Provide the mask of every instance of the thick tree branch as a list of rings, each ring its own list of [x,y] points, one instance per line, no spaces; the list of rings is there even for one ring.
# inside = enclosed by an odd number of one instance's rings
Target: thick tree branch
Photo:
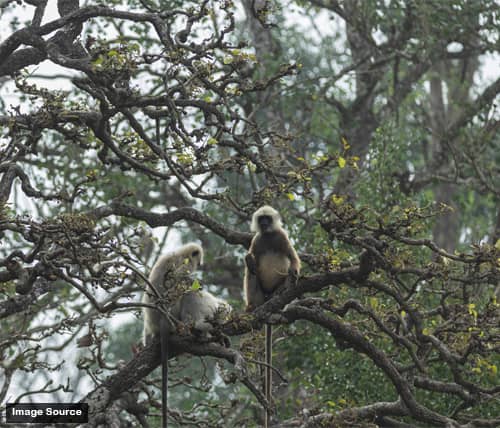
[[[181,220],[191,221],[204,226],[223,238],[230,244],[238,244],[248,248],[253,234],[235,231],[217,222],[207,215],[193,208],[184,207],[168,213],[162,214],[153,213],[139,208],[124,204],[118,201],[114,201],[110,205],[100,207],[87,213],[91,218],[100,219],[112,215],[118,215],[144,221],[151,227],[169,226]]]
[[[390,379],[402,400],[412,416],[417,420],[437,425],[446,426],[454,423],[452,420],[433,411],[420,404],[416,399],[410,386],[404,376],[400,374],[397,368],[387,355],[366,339],[356,328],[349,324],[341,322],[318,311],[291,304],[283,311],[283,315],[291,321],[302,319],[308,320],[329,330],[336,339],[349,344],[357,351],[368,356],[386,375]]]
[[[117,373],[109,377],[98,387],[89,393],[81,401],[89,404],[89,419],[98,419],[98,415],[105,412],[107,408],[125,392],[130,390],[143,378],[153,371],[160,363],[160,344],[157,338],[152,344],[142,350]],[[169,359],[184,353],[200,356],[211,356],[223,359],[234,365],[236,378],[248,387],[262,405],[269,406],[262,392],[250,381],[243,357],[235,350],[211,343],[200,343],[193,341],[193,337],[186,338],[172,335],[169,339]]]

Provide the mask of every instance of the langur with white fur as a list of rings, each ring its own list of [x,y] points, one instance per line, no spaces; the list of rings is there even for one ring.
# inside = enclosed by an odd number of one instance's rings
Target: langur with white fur
[[[175,331],[175,321],[193,325],[194,330],[207,334],[214,327],[210,320],[215,320],[220,315],[224,315],[230,313],[230,307],[227,303],[208,292],[200,290],[185,293],[166,307],[169,319],[158,310],[148,307],[143,307],[144,323],[143,336],[144,344],[148,345],[155,336],[160,336],[161,346],[162,380],[162,410],[163,428],[167,427],[168,409],[167,405],[168,383],[168,334]],[[149,282],[141,302],[156,306],[159,299],[167,297],[169,290],[175,287],[176,283],[194,272],[203,262],[203,249],[199,244],[189,243],[172,252],[161,256],[153,267],[149,276]]]
[[[142,299],[142,303],[151,304],[156,304],[159,298],[165,297],[169,290],[174,285],[173,282],[176,278],[181,278],[191,274],[198,269],[199,266],[203,264],[203,250],[201,246],[195,243],[189,243],[176,250],[161,256],[156,262],[151,271],[148,279],[153,288],[148,285]],[[143,336],[144,344],[147,345],[153,337],[159,335],[160,331],[160,322],[162,315],[160,311],[147,307],[143,308],[144,323]]]

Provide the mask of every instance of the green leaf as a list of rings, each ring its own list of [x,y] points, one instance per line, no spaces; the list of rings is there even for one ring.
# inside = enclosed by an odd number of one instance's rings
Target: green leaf
[[[193,291],[197,291],[201,289],[201,285],[199,281],[196,279],[195,279],[192,284],[191,286],[191,290]]]
[[[339,205],[343,203],[344,202],[344,198],[335,194],[333,194],[331,198],[333,203],[336,205]]]
[[[498,250],[500,250],[500,239],[498,239],[495,244],[495,248]]]

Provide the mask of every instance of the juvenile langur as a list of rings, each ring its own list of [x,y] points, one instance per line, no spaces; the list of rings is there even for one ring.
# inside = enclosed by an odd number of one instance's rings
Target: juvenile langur
[[[216,318],[220,314],[226,314],[230,312],[230,306],[222,300],[205,291],[188,291],[169,305],[171,309],[168,312],[171,319],[168,319],[158,310],[147,307],[143,307],[144,321],[143,339],[145,345],[149,344],[154,337],[159,335],[161,344],[162,380],[162,410],[163,428],[167,427],[168,408],[167,404],[168,382],[168,334],[176,329],[171,320],[178,321],[188,324],[192,324],[195,330],[207,334],[212,328],[211,320]],[[160,257],[153,267],[148,279],[152,287],[148,285],[142,299],[142,303],[156,304],[158,299],[166,296],[169,290],[175,287],[176,283],[192,273],[203,263],[203,249],[198,244],[189,243],[172,252]]]
[[[262,206],[253,215],[251,225],[251,231],[255,233],[248,252],[245,258],[246,265],[244,279],[244,287],[246,306],[247,311],[252,310],[266,301],[276,289],[288,281],[296,285],[300,272],[300,260],[288,237],[287,233],[282,227],[279,213],[273,208],[269,206]],[[266,324],[265,337],[266,370],[265,383],[265,394],[269,404],[271,401],[271,387],[272,379],[271,374],[272,352],[272,328],[270,324]],[[269,427],[270,415],[266,409],[265,422],[265,427]]]
[[[185,324],[190,324],[195,331],[208,334],[213,328],[215,322],[223,317],[228,315],[231,311],[231,307],[225,301],[214,296],[206,291],[200,290],[198,291],[189,291],[182,296],[174,306],[171,313],[174,318]]]

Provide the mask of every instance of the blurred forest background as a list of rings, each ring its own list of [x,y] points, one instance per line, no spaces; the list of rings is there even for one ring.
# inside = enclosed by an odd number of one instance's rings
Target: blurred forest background
[[[7,402],[87,401],[91,409],[89,426],[159,426],[160,397],[157,347],[142,350],[140,300],[145,275],[160,254],[188,240],[202,243],[207,256],[198,283],[231,303],[235,312],[221,330],[232,338],[229,350],[188,335],[173,340],[182,356],[171,359],[170,422],[173,426],[223,427],[263,425],[262,404],[248,385],[261,389],[262,325],[274,316],[274,364],[282,376],[274,375],[273,427],[395,426],[492,427],[500,426],[500,307],[500,150],[499,113],[500,70],[499,3],[493,0],[312,0],[279,2],[260,0],[87,0],[0,0],[0,412]],[[277,208],[304,265],[298,285],[276,296],[252,314],[244,313],[242,296],[243,258],[250,241],[249,222],[252,212],[265,203]]]

